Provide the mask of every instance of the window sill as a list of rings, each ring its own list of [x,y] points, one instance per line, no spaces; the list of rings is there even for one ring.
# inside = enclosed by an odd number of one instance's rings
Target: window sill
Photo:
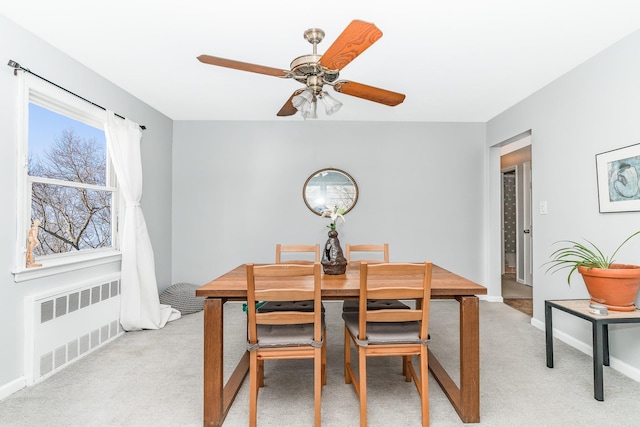
[[[21,266],[13,271],[14,277],[14,281],[17,283],[54,275],[97,266],[121,261],[121,252],[110,250],[109,251],[87,254],[78,255],[71,257],[63,257],[41,261],[36,260],[43,265],[41,267],[27,268]]]

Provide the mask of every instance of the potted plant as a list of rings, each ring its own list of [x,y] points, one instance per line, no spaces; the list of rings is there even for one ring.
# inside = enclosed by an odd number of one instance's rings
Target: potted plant
[[[640,265],[616,264],[614,258],[618,252],[627,242],[640,233],[639,230],[625,239],[609,257],[600,248],[590,241],[583,243],[570,240],[555,242],[565,244],[551,254],[551,260],[545,264],[551,264],[547,271],[555,272],[562,269],[570,269],[567,280],[570,285],[572,274],[576,271],[581,274],[593,302],[605,305],[608,309],[616,311],[632,311],[636,309],[635,303],[640,285]]]

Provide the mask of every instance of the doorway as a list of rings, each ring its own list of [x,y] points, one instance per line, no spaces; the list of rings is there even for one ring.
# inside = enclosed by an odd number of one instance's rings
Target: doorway
[[[531,253],[533,233],[531,214],[531,139],[529,135],[505,145],[501,149],[500,163],[501,167],[501,186],[502,202],[501,207],[502,249],[502,294],[503,302],[531,316],[533,315],[533,290],[532,257]]]

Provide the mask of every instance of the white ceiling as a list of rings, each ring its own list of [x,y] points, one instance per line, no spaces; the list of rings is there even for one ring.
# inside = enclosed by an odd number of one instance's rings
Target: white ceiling
[[[372,22],[384,33],[382,38],[340,72],[340,78],[407,94],[405,102],[394,108],[331,91],[345,106],[330,118],[319,111],[319,120],[436,121],[485,122],[640,27],[640,0],[348,0],[340,2],[267,2],[263,0],[111,0],[97,3],[85,0],[3,0],[2,14],[174,120],[303,120],[299,115],[276,118],[276,114],[294,90],[303,86],[293,80],[205,65],[196,60],[197,55],[206,54],[288,70],[294,57],[311,53],[313,48],[302,36],[307,27],[323,28],[327,37],[318,47],[318,53],[323,53],[353,18]],[[45,77],[46,71],[31,70]]]

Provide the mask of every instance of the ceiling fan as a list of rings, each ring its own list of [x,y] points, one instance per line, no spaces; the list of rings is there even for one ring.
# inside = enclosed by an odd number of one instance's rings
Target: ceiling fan
[[[343,105],[324,90],[324,85],[332,86],[337,92],[390,106],[398,105],[404,101],[406,95],[347,80],[338,80],[339,72],[354,59],[379,39],[383,34],[374,24],[355,19],[345,29],[323,55],[317,54],[317,44],[323,40],[325,35],[323,30],[316,28],[307,29],[304,33],[304,38],[313,45],[313,53],[295,58],[290,65],[290,70],[285,70],[207,55],[201,55],[197,57],[200,62],[213,65],[283,78],[291,78],[305,85],[305,88],[295,90],[278,113],[277,116],[290,116],[299,111],[304,118],[317,118],[316,111],[317,99],[324,101],[326,114],[333,114]]]

